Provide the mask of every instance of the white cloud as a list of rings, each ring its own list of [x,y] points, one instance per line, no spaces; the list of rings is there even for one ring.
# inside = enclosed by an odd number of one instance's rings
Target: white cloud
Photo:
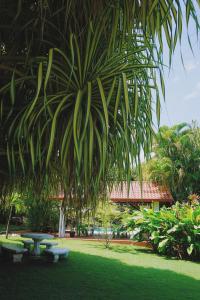
[[[173,83],[176,83],[180,81],[180,77],[178,77],[177,75],[173,77]]]
[[[185,68],[188,73],[198,68],[199,64],[199,61],[195,62],[193,61],[189,61],[185,63]]]
[[[195,99],[196,98],[200,98],[200,80],[195,86],[192,92],[187,94],[188,95],[185,95],[184,99],[187,100]]]
[[[198,96],[198,92],[196,90],[193,92],[188,94],[183,98],[186,100],[190,100],[196,98]]]
[[[200,90],[200,82],[198,82],[196,86],[196,89]]]
[[[197,97],[200,98],[200,82],[198,82],[194,88],[194,90],[190,93],[187,94],[184,98],[185,100],[189,100],[197,98]]]

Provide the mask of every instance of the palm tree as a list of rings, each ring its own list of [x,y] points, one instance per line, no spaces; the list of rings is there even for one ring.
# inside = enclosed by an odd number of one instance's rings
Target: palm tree
[[[200,129],[193,125],[191,126],[185,123],[183,123],[170,127],[165,126],[161,127],[156,137],[153,149],[155,155],[145,166],[147,178],[161,183],[162,184],[167,184],[171,188],[174,198],[179,201],[186,199],[190,194],[199,193],[200,163],[199,156],[200,158],[200,144],[199,135]]]
[[[162,76],[163,37],[167,39],[170,60],[178,40],[181,40],[182,30],[182,9],[186,8],[186,22],[189,23],[190,18],[194,19],[198,33],[199,25],[194,0],[183,1],[161,0],[163,1],[117,0],[65,0],[27,1],[5,1],[1,13],[1,23],[0,28],[3,32],[1,46],[1,90],[2,126],[6,129],[4,136],[8,150],[8,160],[13,173],[16,173],[15,162],[20,160],[20,172],[34,177],[40,175],[40,179],[55,171],[63,185],[68,199],[79,199],[80,205],[93,201],[105,193],[107,184],[113,184],[109,176],[109,170],[114,168],[118,170],[118,182],[125,178],[130,181],[132,164],[140,164],[140,150],[144,150],[146,156],[150,151],[153,133],[152,111],[156,101],[156,107],[158,122],[160,112],[159,83],[164,95],[164,84]]]

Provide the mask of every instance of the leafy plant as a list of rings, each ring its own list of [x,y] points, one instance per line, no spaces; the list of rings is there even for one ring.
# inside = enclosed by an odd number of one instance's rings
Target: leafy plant
[[[182,259],[186,258],[195,259],[200,259],[200,206],[195,204],[196,205],[182,204],[177,203],[171,208],[163,208],[158,212],[154,212],[151,210],[142,209],[144,210],[135,213],[128,225],[129,228],[132,232],[133,237],[139,240],[147,240],[152,246],[155,251],[162,254],[175,257]]]
[[[26,214],[28,226],[29,226],[31,230],[36,231],[56,231],[58,230],[59,216],[59,205],[58,201],[54,201],[49,199],[50,198],[37,198],[29,193],[24,200],[24,204],[26,208]]]
[[[164,126],[160,128],[158,133],[155,138],[153,147],[154,157],[145,164],[144,167],[147,179],[149,179],[162,184],[168,185],[173,195],[174,199],[182,201],[187,199],[190,194],[200,193],[200,129],[194,124],[190,125],[184,123],[170,127]]]

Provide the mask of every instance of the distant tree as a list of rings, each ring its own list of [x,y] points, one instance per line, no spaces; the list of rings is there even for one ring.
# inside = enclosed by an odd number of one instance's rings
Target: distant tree
[[[155,139],[153,148],[154,152],[154,157],[150,160],[144,166],[145,173],[147,178],[163,184],[167,184],[171,188],[174,198],[178,200],[182,200],[186,198],[191,194],[195,193],[200,194],[200,128],[183,123],[172,127],[165,126],[161,127]]]

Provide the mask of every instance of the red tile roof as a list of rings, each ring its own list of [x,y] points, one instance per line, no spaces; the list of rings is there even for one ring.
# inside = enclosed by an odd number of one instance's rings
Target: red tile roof
[[[167,202],[173,202],[173,198],[168,188],[164,186],[161,186],[155,183],[151,182],[144,181],[141,183],[138,181],[132,181],[130,184],[129,194],[128,191],[128,184],[126,183],[122,183],[124,184],[117,187],[114,186],[110,195],[110,199],[114,202],[152,202],[157,201],[166,203]]]
[[[124,182],[122,186],[120,184],[118,187],[114,186],[110,194],[110,199],[114,202],[121,202],[119,203],[128,202],[150,202],[157,201],[167,203],[167,202],[171,203],[173,202],[173,198],[168,188],[164,186],[161,186],[157,184],[152,182],[144,181],[142,183],[142,187],[140,181],[132,181],[130,184],[129,195],[128,192],[128,184]],[[64,196],[64,194],[62,190],[58,195],[50,196],[49,198],[53,200],[63,200]]]

